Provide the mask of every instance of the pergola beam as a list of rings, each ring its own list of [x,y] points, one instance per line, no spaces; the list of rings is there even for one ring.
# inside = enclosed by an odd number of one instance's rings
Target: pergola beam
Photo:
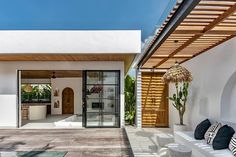
[[[161,45],[174,31],[178,26],[186,17],[200,1],[201,0],[185,0],[185,2],[184,0],[166,25],[161,32],[154,42],[154,44],[146,51],[144,55],[138,63],[138,67],[140,67],[144,65],[147,61],[155,52]]]
[[[190,55],[186,56],[174,56],[171,58],[178,59],[186,59],[194,57],[192,56],[194,55]],[[152,56],[151,59],[163,59],[169,57],[167,56]]]
[[[167,57],[154,66],[153,68],[155,68],[161,65],[166,62],[169,58],[171,58],[176,54],[185,48],[200,37],[202,35],[195,35],[195,36],[189,39],[189,40],[179,47]]]
[[[195,30],[177,30],[172,34],[201,34],[199,35],[204,34],[208,34],[223,35],[236,35],[236,31],[228,30],[211,30],[207,32],[203,33],[201,32],[203,31]]]
[[[205,52],[206,51],[207,51],[218,45],[227,41],[235,37],[235,35],[232,35],[228,37],[218,43],[215,44],[211,46],[206,49],[205,49],[197,54],[192,57],[195,57]],[[180,64],[185,62],[189,60],[190,59],[192,58],[190,58],[185,60],[181,62],[180,63]]]
[[[184,44],[179,47],[174,51],[166,58],[162,60],[157,64],[152,68],[154,68],[158,67],[164,63],[169,59],[171,58],[179,52],[186,48],[186,47],[190,45],[195,41],[201,37],[205,34],[210,31],[217,25],[223,21],[229,16],[233,14],[236,10],[236,4],[235,4],[231,7],[217,18],[207,26],[199,33],[198,34],[194,33],[195,35],[184,43]],[[215,44],[214,43],[213,47],[217,45],[218,43]],[[204,51],[206,51],[205,49]]]
[[[229,16],[233,14],[236,10],[236,4],[231,7],[221,15],[212,22],[211,21],[210,25],[206,26],[203,31],[203,33],[207,32],[211,30],[218,24],[223,21]]]

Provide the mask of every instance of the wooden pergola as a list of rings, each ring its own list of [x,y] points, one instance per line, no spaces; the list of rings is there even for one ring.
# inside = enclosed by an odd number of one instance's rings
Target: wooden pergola
[[[143,69],[167,69],[174,65],[175,61],[182,63],[205,52],[210,49],[236,36],[236,0],[200,0],[194,7],[181,21],[171,33],[162,42],[158,41],[159,36],[161,36],[168,24],[177,13],[180,12],[181,6],[184,2],[177,4],[166,20],[162,27],[146,50],[147,56],[138,64]]]

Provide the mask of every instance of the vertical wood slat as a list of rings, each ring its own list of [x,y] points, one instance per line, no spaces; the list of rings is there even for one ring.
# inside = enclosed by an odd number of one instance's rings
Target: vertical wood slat
[[[169,115],[168,108],[168,102],[167,98],[168,94],[168,86],[163,83],[161,79],[164,73],[162,73],[142,72],[142,126],[145,127],[168,127],[168,119]]]

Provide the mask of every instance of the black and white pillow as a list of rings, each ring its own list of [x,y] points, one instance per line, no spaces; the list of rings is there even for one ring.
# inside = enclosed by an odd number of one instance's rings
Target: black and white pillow
[[[229,149],[235,157],[236,157],[236,133],[231,139],[229,146]]]
[[[204,137],[207,142],[207,144],[212,144],[213,141],[218,131],[222,126],[222,124],[217,122],[213,123],[215,124],[212,124],[205,134]]]

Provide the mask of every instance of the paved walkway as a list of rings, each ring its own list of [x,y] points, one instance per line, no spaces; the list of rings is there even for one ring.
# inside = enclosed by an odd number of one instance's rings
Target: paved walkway
[[[165,134],[172,136],[173,134],[170,129],[166,128],[145,128],[139,129],[129,126],[128,125],[125,129],[134,155],[136,157],[164,157],[168,156],[167,150],[168,149],[159,147],[157,141],[157,135],[167,135]]]
[[[99,129],[67,130],[20,130],[22,129],[14,130],[0,130],[0,152],[26,151],[64,151],[68,152],[65,157],[119,157],[132,156],[131,150],[124,129],[115,128],[107,129],[97,128]]]

